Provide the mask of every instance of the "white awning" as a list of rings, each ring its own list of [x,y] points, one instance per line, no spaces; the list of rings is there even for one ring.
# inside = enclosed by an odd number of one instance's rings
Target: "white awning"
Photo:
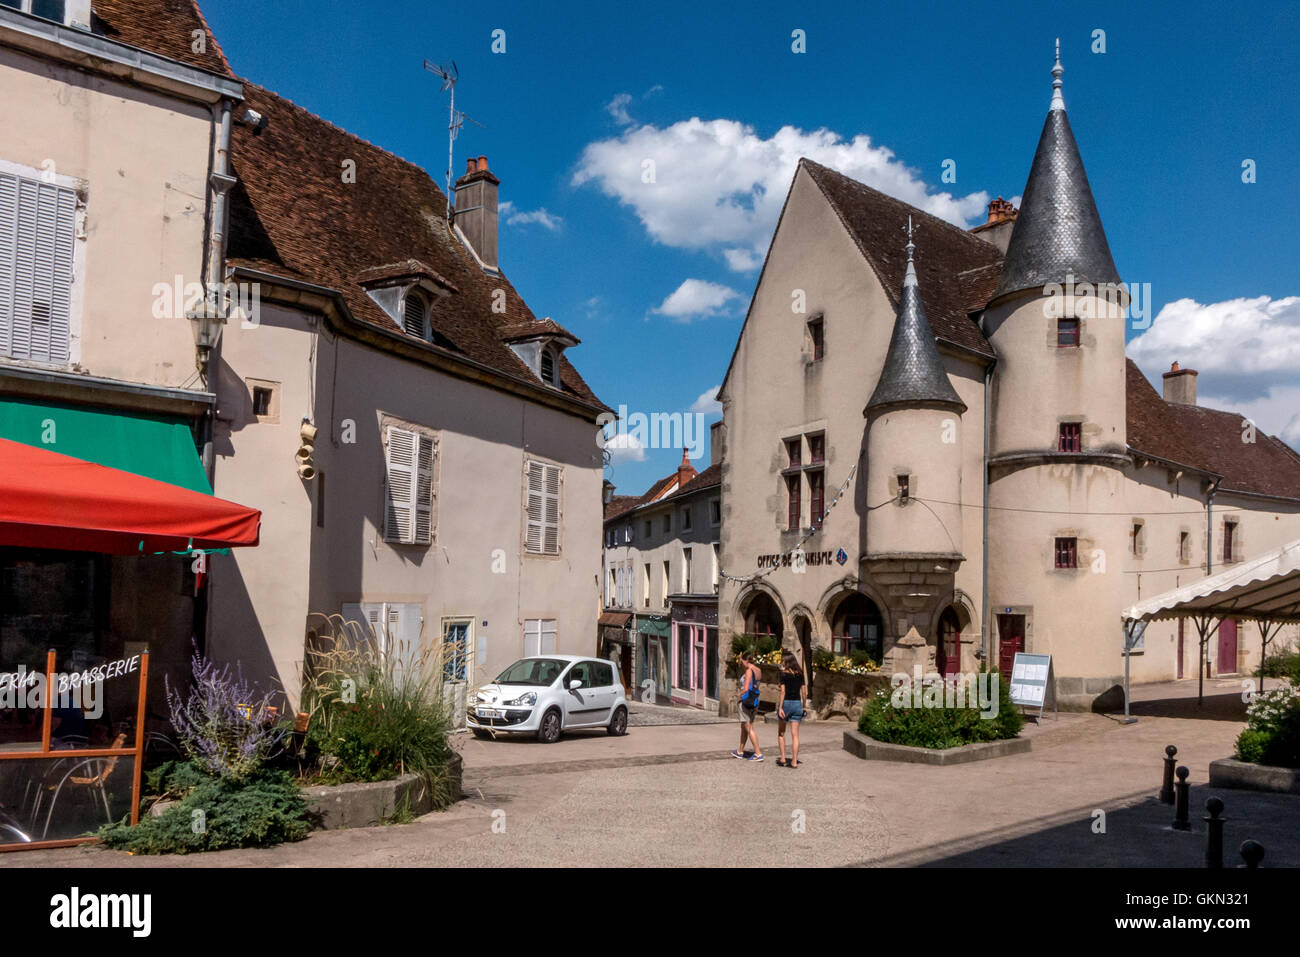
[[[1156,620],[1186,618],[1228,617],[1276,622],[1300,622],[1300,539],[1251,560],[1241,563],[1226,571],[1139,602],[1124,611],[1124,619]]]

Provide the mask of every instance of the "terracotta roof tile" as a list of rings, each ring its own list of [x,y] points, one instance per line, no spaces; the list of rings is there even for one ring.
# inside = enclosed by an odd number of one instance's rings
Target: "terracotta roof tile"
[[[537,320],[505,276],[487,276],[447,226],[445,196],[424,170],[337,127],[264,88],[245,81],[246,104],[268,118],[268,125],[257,133],[242,125],[235,128],[232,149],[232,168],[239,181],[231,194],[230,263],[338,290],[356,320],[405,336],[404,331],[367,294],[356,279],[414,260],[444,280],[455,291],[437,301],[431,315],[436,345],[517,379],[537,383],[539,379],[502,339],[502,329]],[[562,391],[578,400],[604,407],[565,356],[559,357]],[[355,161],[355,183],[344,182],[341,172],[343,160]],[[504,294],[504,313],[492,309],[498,289]]]
[[[194,0],[92,0],[92,33],[212,72],[228,76],[234,75],[224,53]],[[194,31],[202,31],[204,40],[202,53],[194,50]]]
[[[875,271],[894,308],[898,309],[906,266],[906,225],[909,214],[916,225],[916,265],[924,307],[935,335],[990,358],[994,352],[970,314],[983,308],[997,282],[1002,257],[997,247],[960,228],[806,158],[799,161],[816,182]]]
[[[1243,416],[1237,413],[1166,401],[1159,395],[1131,358],[1127,365],[1127,417],[1128,445],[1134,450],[1223,476],[1221,488],[1300,499],[1300,455],[1278,439],[1257,430],[1254,442],[1243,442]]]

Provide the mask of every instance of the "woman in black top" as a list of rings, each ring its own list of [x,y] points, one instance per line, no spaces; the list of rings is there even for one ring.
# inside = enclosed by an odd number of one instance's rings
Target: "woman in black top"
[[[778,738],[780,757],[777,763],[778,767],[798,768],[799,732],[799,724],[804,716],[806,700],[806,683],[797,658],[792,653],[787,653],[783,656],[781,677],[782,693],[778,708]],[[787,764],[785,746],[785,732],[787,723],[792,724],[792,754],[791,759]]]

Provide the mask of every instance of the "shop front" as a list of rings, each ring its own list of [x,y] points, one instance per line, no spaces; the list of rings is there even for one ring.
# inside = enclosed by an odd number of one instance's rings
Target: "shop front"
[[[672,680],[671,697],[673,701],[699,708],[714,710],[718,709],[719,665],[717,615],[717,600],[715,596],[688,596],[681,598],[673,596],[670,613],[672,632],[671,648],[672,658],[671,672]]]
[[[137,813],[140,773],[150,732],[166,725],[164,697],[149,655],[184,662],[202,631],[206,554],[217,549],[257,545],[261,512],[212,497],[188,429],[134,427],[105,412],[99,424],[129,442],[125,449],[109,441],[105,456],[140,470],[126,471],[62,453],[76,444],[77,427],[45,446],[0,437],[0,850],[82,841],[102,824]],[[13,406],[0,403],[0,434],[17,419]],[[96,444],[92,418],[81,423],[90,442],[80,447],[88,455]],[[145,476],[143,470],[168,475],[177,483]],[[60,413],[55,430],[75,420]]]
[[[653,689],[653,700],[659,702],[671,701],[671,623],[665,616],[638,616],[636,628],[637,656],[637,685],[639,697],[643,697],[648,689]]]

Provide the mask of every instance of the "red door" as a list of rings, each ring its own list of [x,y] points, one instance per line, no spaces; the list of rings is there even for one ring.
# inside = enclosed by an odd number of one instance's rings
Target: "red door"
[[[937,666],[941,675],[950,676],[958,674],[960,670],[960,624],[953,609],[949,608],[941,616],[939,626],[939,638],[937,650]]]
[[[1002,674],[1009,679],[1012,672],[1015,653],[1025,651],[1025,615],[1001,614],[997,616],[999,635],[999,668]]]
[[[1230,618],[1222,621],[1219,626],[1218,633],[1218,659],[1217,666],[1219,674],[1232,674],[1237,672],[1237,621]]]

